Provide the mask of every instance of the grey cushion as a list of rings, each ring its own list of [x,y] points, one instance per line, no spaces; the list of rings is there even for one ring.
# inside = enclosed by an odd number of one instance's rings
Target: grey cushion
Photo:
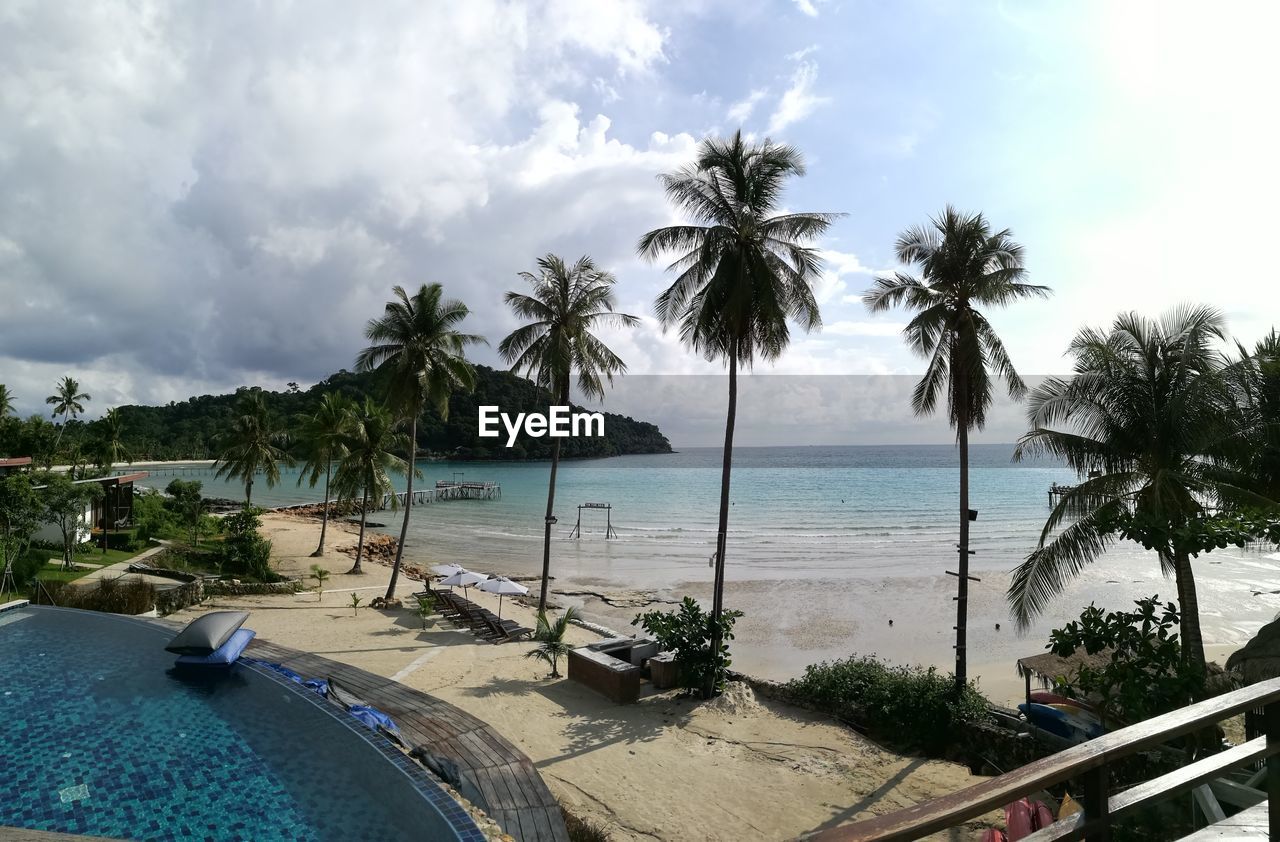
[[[206,656],[218,649],[234,634],[249,617],[248,612],[238,611],[222,611],[206,614],[194,620],[175,636],[165,648],[167,651],[182,655]]]

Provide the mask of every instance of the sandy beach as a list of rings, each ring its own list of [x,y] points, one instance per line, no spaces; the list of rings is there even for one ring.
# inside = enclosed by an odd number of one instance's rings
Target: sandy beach
[[[173,616],[179,620],[232,606],[252,612],[252,626],[265,639],[358,666],[442,698],[493,724],[533,760],[556,797],[573,812],[606,826],[614,840],[741,839],[787,839],[808,831],[894,810],[979,781],[960,765],[895,755],[822,716],[734,692],[709,704],[679,699],[673,692],[646,696],[637,705],[619,706],[566,679],[550,680],[542,663],[526,657],[528,644],[490,645],[433,617],[424,625],[412,611],[351,610],[351,591],[363,594],[365,604],[385,590],[390,569],[369,563],[363,576],[344,575],[352,560],[339,550],[356,540],[349,524],[331,524],[325,557],[312,560],[319,523],[292,515],[272,514],[264,517],[264,531],[273,541],[273,560],[283,575],[305,575],[316,561],[332,572],[322,599],[313,592],[290,596],[217,598]],[[532,610],[506,599],[502,613],[532,626]],[[599,637],[577,626],[569,631],[572,643],[586,643]],[[472,598],[497,610],[497,598],[473,590]],[[420,584],[402,579],[397,595],[412,593]]]

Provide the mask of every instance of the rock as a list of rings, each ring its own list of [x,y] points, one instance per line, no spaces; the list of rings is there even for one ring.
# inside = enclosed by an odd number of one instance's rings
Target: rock
[[[397,598],[392,598],[388,599],[383,597],[375,597],[371,603],[371,607],[375,609],[385,610],[392,609],[401,609],[403,606],[401,600]]]

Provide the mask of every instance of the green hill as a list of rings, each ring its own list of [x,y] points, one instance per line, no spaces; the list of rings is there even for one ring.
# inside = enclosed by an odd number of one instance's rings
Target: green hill
[[[465,459],[550,459],[552,439],[521,435],[514,446],[507,449],[505,431],[500,439],[478,437],[478,405],[498,405],[504,413],[546,412],[549,396],[530,382],[508,372],[477,365],[477,386],[474,394],[455,394],[451,400],[447,422],[430,409],[417,427],[419,452]],[[162,406],[120,406],[125,428],[124,441],[135,461],[216,458],[212,441],[233,415],[238,393],[200,396]],[[669,441],[654,424],[606,412],[603,437],[562,439],[562,456],[571,459],[629,454],[672,452]],[[294,389],[283,392],[262,392],[269,409],[293,427],[298,417],[312,412],[324,393],[336,391],[361,401],[367,395],[381,397],[377,373],[355,373],[342,370],[308,390]]]

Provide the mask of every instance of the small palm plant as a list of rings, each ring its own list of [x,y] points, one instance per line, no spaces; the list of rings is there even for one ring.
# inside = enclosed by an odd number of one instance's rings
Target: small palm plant
[[[351,595],[351,605],[353,609],[353,615],[358,617],[358,608],[362,601],[362,599],[359,594],[353,592]]]
[[[318,601],[322,601],[324,585],[330,575],[328,571],[317,564],[311,565],[311,577],[316,580],[316,589],[318,597]]]
[[[427,627],[427,621],[434,610],[431,598],[424,596],[418,598],[417,612],[422,622],[422,627],[425,631]]]
[[[562,616],[553,623],[548,618],[545,611],[540,611],[537,618],[536,629],[532,639],[538,644],[538,648],[526,653],[526,657],[541,659],[551,667],[550,678],[559,678],[558,662],[561,657],[567,655],[571,647],[564,639],[570,622],[576,615],[575,609],[569,607]]]

